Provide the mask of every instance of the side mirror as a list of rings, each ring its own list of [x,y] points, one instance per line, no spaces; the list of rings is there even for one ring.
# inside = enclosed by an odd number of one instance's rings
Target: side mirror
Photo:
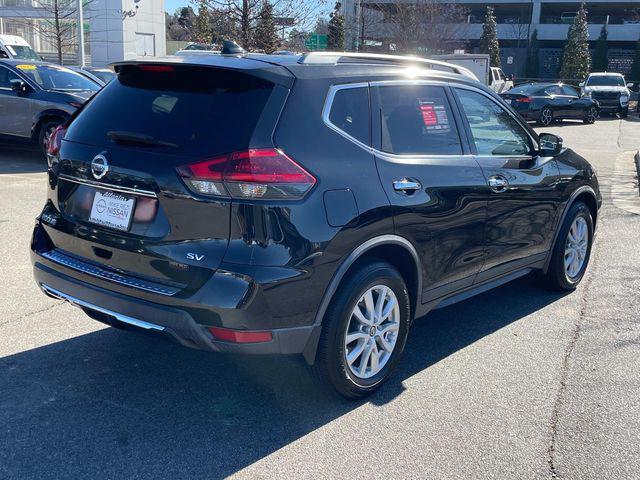
[[[25,95],[29,93],[30,89],[29,85],[25,82],[19,79],[13,79],[9,82],[11,83],[11,88],[12,90],[20,95]]]
[[[509,81],[513,81],[514,79],[514,75],[512,74],[510,74],[506,76],[506,79]]]
[[[632,82],[630,82],[626,84],[626,87],[629,89],[633,89],[634,85]]]
[[[559,154],[562,149],[563,143],[562,138],[556,135],[547,133],[541,133],[539,136],[539,146],[540,144],[539,152],[540,156],[549,157],[555,156]]]
[[[579,87],[583,87],[585,86],[585,82],[583,81],[579,83]]]
[[[1,48],[0,49],[0,58],[9,58],[9,56],[5,50]]]

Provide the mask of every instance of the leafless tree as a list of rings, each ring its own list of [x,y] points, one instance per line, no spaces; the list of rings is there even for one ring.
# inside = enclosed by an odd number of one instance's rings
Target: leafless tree
[[[235,27],[239,35],[238,41],[246,49],[252,49],[254,32],[261,14],[263,2],[269,0],[205,0],[212,12],[223,12],[226,17]],[[315,15],[320,8],[326,4],[327,0],[275,0],[271,2],[276,17],[288,17],[294,19],[294,26],[298,28],[305,28],[311,20],[315,20]]]
[[[13,19],[15,23],[23,24],[26,28],[31,29],[43,39],[53,45],[56,51],[58,63],[63,63],[63,54],[71,50],[76,50],[78,46],[78,25],[77,21],[78,11],[78,0],[33,0],[34,6],[43,13],[42,18],[35,19]],[[91,1],[82,1],[85,8]]]
[[[428,55],[447,52],[464,44],[464,33],[467,28],[466,20],[467,10],[459,4],[446,3],[442,0],[418,0],[414,2],[389,4],[390,11],[388,13],[391,37],[397,53],[402,53]]]

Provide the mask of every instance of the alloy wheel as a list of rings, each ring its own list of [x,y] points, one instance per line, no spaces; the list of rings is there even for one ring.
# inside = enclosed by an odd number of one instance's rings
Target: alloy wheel
[[[379,373],[389,361],[396,346],[398,340],[400,325],[400,307],[396,296],[392,289],[384,285],[375,285],[367,290],[360,298],[356,304],[347,323],[345,335],[345,359],[350,372],[359,379],[367,379]]]
[[[564,258],[565,273],[569,279],[577,278],[586,260],[589,237],[587,222],[583,217],[579,216],[573,222],[569,230],[566,242]]]

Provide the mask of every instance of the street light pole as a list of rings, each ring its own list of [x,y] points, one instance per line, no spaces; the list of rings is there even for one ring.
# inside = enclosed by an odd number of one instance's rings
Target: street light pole
[[[83,0],[78,0],[78,40],[79,50],[78,48],[79,56],[79,66],[84,68],[85,64],[85,56],[84,33],[83,3],[82,5]]]

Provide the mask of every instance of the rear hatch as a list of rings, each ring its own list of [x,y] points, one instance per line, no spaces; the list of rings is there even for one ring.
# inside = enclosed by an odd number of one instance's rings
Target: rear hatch
[[[50,208],[57,210],[59,221],[46,227],[56,251],[110,272],[189,290],[198,289],[220,264],[229,242],[231,201],[224,198],[201,196],[188,188],[176,169],[224,154],[245,150],[252,146],[268,147],[276,120],[285,98],[286,88],[245,71],[195,66],[159,64],[121,65],[118,77],[93,98],[70,124],[60,148],[58,161],[51,170]]]

